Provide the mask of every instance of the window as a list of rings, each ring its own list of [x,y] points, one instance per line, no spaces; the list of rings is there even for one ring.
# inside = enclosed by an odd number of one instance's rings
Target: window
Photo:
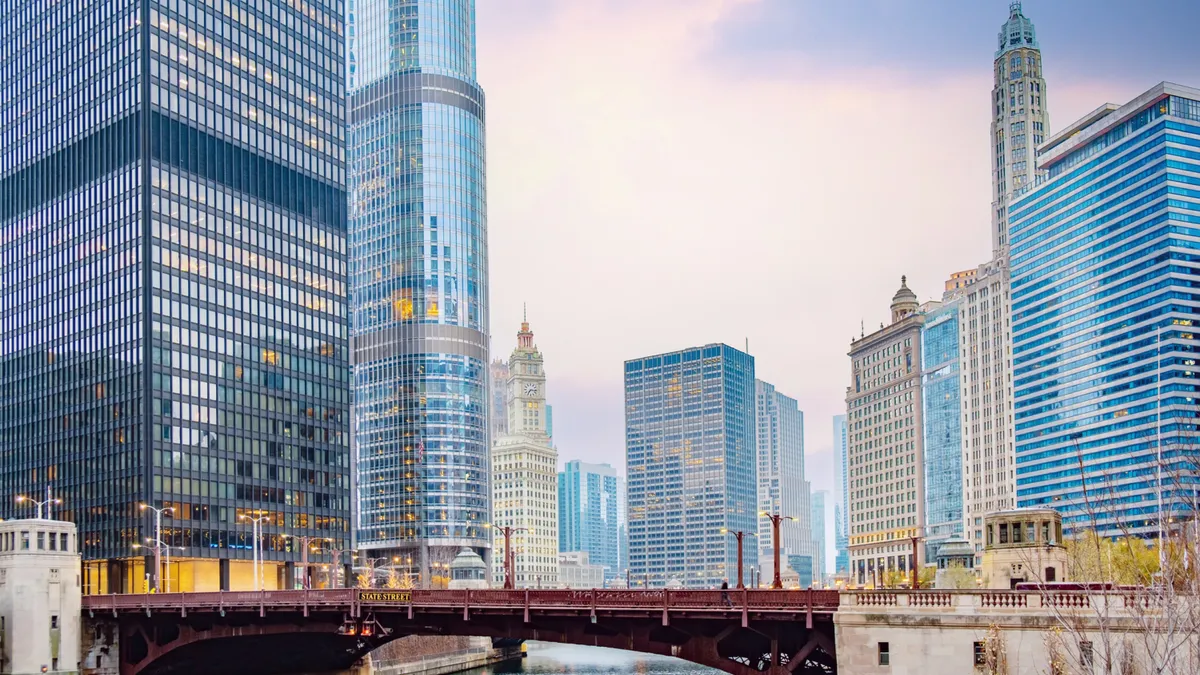
[[[1080,665],[1086,667],[1092,667],[1094,658],[1093,645],[1092,641],[1082,641],[1079,643],[1080,653]]]
[[[68,533],[60,533],[60,550],[65,552],[70,550],[68,543]]]
[[[58,615],[52,615],[50,618],[50,628],[55,629],[59,628],[58,621]]]
[[[39,531],[36,534],[37,546],[37,550],[45,550],[45,532]]]
[[[889,642],[878,642],[878,665],[890,665]]]
[[[28,550],[30,547],[30,533],[27,531],[21,531],[21,550]]]
[[[976,641],[974,644],[973,654],[974,652],[974,666],[986,666],[986,643],[982,641]]]

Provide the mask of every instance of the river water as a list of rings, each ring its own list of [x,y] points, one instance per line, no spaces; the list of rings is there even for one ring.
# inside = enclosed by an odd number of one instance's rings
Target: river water
[[[518,662],[511,662],[468,671],[466,675],[496,675],[514,673],[524,673],[542,675],[602,675],[630,674],[647,675],[718,675],[719,671],[674,658],[605,648],[534,642],[528,642],[528,657]]]

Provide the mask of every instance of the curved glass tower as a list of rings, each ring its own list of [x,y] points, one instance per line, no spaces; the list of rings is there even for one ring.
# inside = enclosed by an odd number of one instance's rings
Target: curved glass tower
[[[484,122],[484,94],[476,82],[474,0],[352,0],[349,6],[349,241],[355,442],[358,461],[358,545],[397,558],[420,585],[441,585],[440,571],[465,545],[487,554],[489,510],[488,439],[488,337]]]

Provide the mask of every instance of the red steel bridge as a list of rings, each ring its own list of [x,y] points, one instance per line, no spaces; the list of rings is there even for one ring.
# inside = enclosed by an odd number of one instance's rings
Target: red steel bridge
[[[840,597],[836,591],[802,590],[432,590],[332,589],[267,591],[105,595],[84,597],[85,647],[110,653],[109,659],[119,659],[121,675],[189,675],[205,673],[232,675],[279,675],[346,671],[373,649],[393,639],[411,635],[491,636],[498,645],[533,640],[608,647],[674,656],[737,675],[794,673],[830,675],[836,672],[833,618]]]

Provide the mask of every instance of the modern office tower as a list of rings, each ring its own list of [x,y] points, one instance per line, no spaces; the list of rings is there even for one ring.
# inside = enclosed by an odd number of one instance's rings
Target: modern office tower
[[[624,573],[619,566],[618,477],[615,469],[607,464],[592,464],[573,459],[558,473],[559,527],[558,545],[560,552],[586,552],[591,564],[604,566],[604,579],[611,580]]]
[[[959,389],[962,504],[963,527],[960,536],[968,540],[975,551],[977,566],[982,563],[982,552],[985,545],[983,519],[989,513],[1015,508],[1015,459],[1013,442],[1011,325],[1009,301],[1009,270],[1006,258],[1000,258],[979,267],[973,283],[944,295],[944,301],[958,303],[958,368],[961,385]],[[927,464],[930,450],[926,448]]]
[[[283,533],[331,538],[335,547],[348,548],[350,511],[345,266],[344,91],[341,5],[329,3],[241,6],[238,20],[204,2],[9,3],[0,21],[0,285],[0,378],[0,517],[27,515],[12,495],[42,496],[49,484],[63,504],[52,515],[77,523],[87,593],[133,591],[154,573],[151,536],[173,547],[169,574],[173,589],[252,588],[252,525],[240,516],[264,517],[265,587],[291,586],[300,546]],[[167,509],[160,533],[144,504]]]
[[[559,527],[558,453],[552,444],[546,429],[546,378],[543,356],[533,341],[534,335],[527,322],[523,322],[517,336],[518,342],[509,359],[509,377],[507,385],[507,408],[509,412],[509,434],[496,439],[492,449],[493,493],[493,548],[501,554],[493,557],[496,581],[502,583],[504,578],[504,527],[515,528],[511,538],[514,580],[516,587],[555,587],[558,581]]]
[[[778,392],[772,384],[755,379],[755,396],[758,510],[759,514],[755,540],[758,550],[757,563],[769,578],[773,576],[774,552],[773,527],[770,518],[761,514],[778,514],[793,518],[780,524],[781,563],[794,554],[814,557],[810,502],[810,485],[804,475],[804,418],[796,400]],[[745,565],[755,562],[753,557],[745,555]]]
[[[827,572],[826,549],[826,511],[830,493],[824,490],[812,491],[811,500],[811,516],[812,548],[814,564],[813,576],[815,585],[821,584]]]
[[[994,87],[992,93],[992,118],[991,131],[993,191],[992,234],[993,258],[1003,258],[1009,246],[1008,223],[1008,205],[1012,193],[1034,182],[1036,167],[1035,149],[1045,140],[1049,122],[1046,101],[1046,82],[1042,75],[1041,53],[1033,23],[1023,15],[1020,1],[1009,3],[1010,15],[998,35],[998,47],[994,61]]]
[[[484,95],[476,81],[475,3],[471,0],[358,0],[348,25],[350,104],[346,117],[349,128],[349,205],[353,356],[359,516],[357,546],[371,554],[411,557],[424,585],[434,564],[450,563],[464,546],[490,557],[489,510],[488,272],[485,190]]]
[[[1200,313],[1193,305],[1193,229],[1200,206],[1200,162],[1193,147],[1200,146],[1200,90],[1163,82],[1121,107],[1107,106],[1054,136],[1042,148],[1038,163],[1046,178],[1014,200],[1011,210],[1012,319],[1018,507],[1052,506],[1062,512],[1067,529],[1095,528],[1104,534],[1132,533],[1153,536],[1180,505],[1174,503],[1181,451],[1194,448],[1196,327]]]
[[[648,579],[651,586],[662,587],[671,580],[678,580],[686,587],[716,587],[736,573],[736,544],[734,538],[721,530],[751,532],[757,529],[755,410],[755,370],[753,357],[723,344],[711,344],[628,361],[624,364],[629,565],[633,580]]]
[[[922,384],[925,497],[925,561],[934,561],[941,544],[952,538],[961,538],[963,533],[964,461],[962,441],[959,328],[962,299],[948,297],[940,307],[929,312],[922,328]]]
[[[833,417],[833,434],[836,488],[834,501],[835,541],[836,554],[834,570],[836,574],[849,574],[848,540],[849,536],[847,519],[849,511],[849,496],[847,466],[848,440],[846,415],[838,415]]]
[[[493,441],[508,433],[507,385],[509,374],[508,363],[502,360],[497,359],[492,361],[489,367],[490,378],[489,383],[491,403],[490,418],[491,437]]]
[[[617,481],[618,491],[617,505],[618,511],[618,566],[619,574],[625,574],[629,567],[628,531],[627,524],[627,483],[624,477],[619,476]]]
[[[891,324],[851,342],[852,385],[847,389],[847,412],[849,431],[850,551],[851,581],[855,584],[878,584],[887,570],[905,571],[924,561],[913,561],[911,537],[921,536],[924,523],[924,495],[921,372],[921,331],[927,311],[937,308],[938,302],[921,307],[902,276],[902,283],[891,302]]]
[[[546,428],[547,434],[553,443],[553,409],[552,405],[548,404],[546,406]]]

